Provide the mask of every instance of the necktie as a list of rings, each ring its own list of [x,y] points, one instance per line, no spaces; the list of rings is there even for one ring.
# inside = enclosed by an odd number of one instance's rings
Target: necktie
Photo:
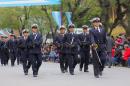
[[[64,34],[62,34],[62,37],[64,37]]]
[[[37,34],[35,32],[34,35],[34,41],[37,37]]]
[[[98,28],[98,32],[101,32],[100,29],[101,28]]]
[[[99,29],[98,28],[94,29],[98,32],[99,32]]]
[[[64,34],[60,34],[61,37],[64,37]]]
[[[84,33],[84,36],[86,36],[86,33]]]
[[[26,40],[28,38],[24,36],[24,40]]]

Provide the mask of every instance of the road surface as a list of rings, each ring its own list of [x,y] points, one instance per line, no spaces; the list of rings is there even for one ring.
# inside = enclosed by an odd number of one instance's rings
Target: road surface
[[[91,64],[89,67],[89,73],[80,72],[78,66],[76,67],[75,72],[76,75],[73,76],[68,73],[64,74],[61,73],[59,68],[59,64],[55,63],[50,63],[46,62],[48,63],[43,63],[41,67],[39,72],[39,76],[35,78],[32,75],[32,69],[30,69],[29,74],[28,76],[24,76],[21,64],[20,66],[11,67],[10,65],[5,67],[4,66],[0,66],[0,86],[130,86],[130,68],[116,67],[108,68],[106,67],[102,77],[98,79],[96,79],[93,75],[93,68]]]

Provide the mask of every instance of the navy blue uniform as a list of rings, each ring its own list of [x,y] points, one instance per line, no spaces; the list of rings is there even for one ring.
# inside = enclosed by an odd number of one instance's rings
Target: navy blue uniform
[[[27,44],[29,49],[29,58],[31,59],[32,69],[33,71],[33,75],[38,75],[38,71],[40,66],[41,66],[42,62],[42,51],[41,53],[42,44],[43,38],[42,40],[42,35],[40,33],[32,34],[34,33],[30,34],[27,40]]]
[[[80,70],[81,72],[84,65],[84,72],[87,72],[88,70],[89,61],[90,57],[90,52],[91,38],[91,34],[89,33],[83,33],[79,35],[79,39],[80,51],[81,60],[80,65]]]
[[[1,64],[4,65],[8,65],[9,58],[9,54],[6,42],[2,41],[1,41],[0,45],[0,49],[1,53],[0,51],[1,55],[0,53],[1,57]]]
[[[59,55],[60,64],[61,72],[64,73],[66,72],[64,71],[67,71],[68,66],[65,52],[65,46],[63,42],[64,34],[59,34],[55,37],[54,42],[55,46],[56,45]]]
[[[21,54],[20,50],[22,49],[19,48],[19,44],[20,38],[17,38],[16,41],[16,54],[17,64],[19,65],[21,62],[22,64],[21,59]]]
[[[94,28],[93,28],[90,30],[92,34],[92,43],[95,44],[95,42],[98,46],[97,50],[96,48],[97,52],[97,53],[101,61],[99,64],[99,60],[98,60],[96,55],[93,54],[93,59],[94,71],[94,75],[97,76],[101,74],[104,68],[105,63],[106,59],[106,34],[105,29],[104,29],[100,27],[99,30]],[[94,53],[94,50],[93,51]]]
[[[65,45],[65,52],[67,60],[68,66],[69,66],[69,70],[70,74],[72,74],[73,76],[74,72],[74,69],[77,63],[77,59],[78,45],[77,47],[78,43],[78,36],[76,34],[72,33],[69,33],[65,34],[63,41]]]
[[[11,60],[11,66],[14,66],[16,58],[16,52],[17,48],[16,50],[17,46],[16,48],[17,43],[16,45],[16,40],[14,40],[10,39],[9,41],[8,39],[7,46],[9,51],[9,55]]]
[[[24,73],[27,74],[28,74],[28,69],[29,69],[31,65],[31,61],[30,61],[28,53],[29,53],[28,50],[27,43],[27,39],[26,39],[23,37],[22,37],[19,39],[18,46],[21,53],[21,58],[23,66]]]

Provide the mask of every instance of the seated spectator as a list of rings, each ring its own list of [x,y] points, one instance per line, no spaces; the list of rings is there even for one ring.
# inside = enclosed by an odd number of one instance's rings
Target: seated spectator
[[[114,60],[115,52],[115,47],[113,47],[112,50],[112,66],[114,64]]]
[[[115,54],[113,60],[113,62],[115,66],[120,64],[121,63],[122,53],[122,48],[118,45],[119,46],[115,46]]]
[[[115,54],[115,48],[113,46],[112,51],[112,58],[114,58]]]
[[[125,43],[124,47],[124,51],[123,55],[122,64],[123,66],[127,66],[126,65],[130,56],[130,49],[127,43],[126,45]],[[129,63],[128,62],[128,64],[129,64]]]
[[[118,37],[115,42],[117,45],[123,45],[123,39],[120,37]]]
[[[58,55],[55,50],[56,49],[52,48],[49,54],[49,58],[51,62],[52,61],[55,62],[58,57]]]
[[[49,57],[49,52],[45,49],[43,52],[43,56],[41,57],[43,57],[43,61],[47,62]]]

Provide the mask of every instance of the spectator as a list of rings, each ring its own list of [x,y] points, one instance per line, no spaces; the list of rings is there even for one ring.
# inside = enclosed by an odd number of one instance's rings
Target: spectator
[[[127,66],[128,59],[130,56],[130,49],[127,43],[126,45],[125,43],[124,47],[124,51],[122,60],[122,64],[123,66]]]
[[[58,53],[57,55],[55,48],[54,50],[54,46],[52,46],[51,49],[49,56],[50,61],[51,61],[55,62],[58,57]]]
[[[113,39],[109,36],[107,36],[107,55],[108,67],[111,68],[112,62],[112,50],[114,43]]]
[[[115,66],[120,64],[121,63],[122,53],[122,48],[118,45],[116,45],[115,48],[115,54],[113,59],[114,63]]]

